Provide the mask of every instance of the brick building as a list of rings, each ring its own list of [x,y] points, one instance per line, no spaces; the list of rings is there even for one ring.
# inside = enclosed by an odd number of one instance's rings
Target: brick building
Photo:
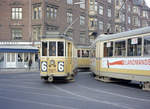
[[[144,0],[115,0],[115,32],[120,32],[124,31],[131,30],[138,28],[145,27],[150,25],[150,8],[147,7]]]

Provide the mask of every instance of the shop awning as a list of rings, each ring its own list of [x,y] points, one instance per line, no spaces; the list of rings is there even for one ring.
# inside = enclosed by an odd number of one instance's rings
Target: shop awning
[[[28,46],[18,47],[19,46],[15,47],[11,46],[8,47],[4,46],[6,47],[2,46],[4,47],[1,46],[0,48],[0,52],[11,52],[15,53],[13,52],[18,53],[34,53],[38,52],[38,48],[34,47],[30,46],[32,47]]]

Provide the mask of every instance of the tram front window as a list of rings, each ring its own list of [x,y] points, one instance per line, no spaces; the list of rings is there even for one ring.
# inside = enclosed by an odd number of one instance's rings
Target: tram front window
[[[49,56],[56,56],[56,42],[49,42]]]
[[[144,56],[150,56],[150,36],[146,36],[145,38],[144,36]]]
[[[47,56],[47,42],[42,42],[42,56]]]
[[[58,56],[64,56],[64,43],[62,42],[58,42]]]
[[[141,53],[142,49],[141,51],[142,43],[142,38],[134,38],[132,39],[128,39],[128,56],[141,56]]]

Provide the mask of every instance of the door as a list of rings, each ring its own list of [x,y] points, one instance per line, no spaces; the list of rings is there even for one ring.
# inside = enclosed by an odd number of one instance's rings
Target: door
[[[16,53],[7,53],[6,57],[7,55],[6,60],[6,67],[9,68],[16,68]]]
[[[67,51],[67,55],[68,57],[67,66],[68,72],[72,73],[72,43],[68,42],[67,46],[68,44],[67,49],[68,47]]]

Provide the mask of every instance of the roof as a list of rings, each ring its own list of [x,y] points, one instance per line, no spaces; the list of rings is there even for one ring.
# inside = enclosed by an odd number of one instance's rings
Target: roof
[[[0,52],[13,52],[26,53],[30,53],[28,52],[33,53],[38,52],[38,48],[37,47],[29,46],[0,46]]]
[[[123,32],[115,34],[109,35],[100,35],[96,38],[96,42],[97,41],[101,40],[102,41],[114,39],[126,37],[138,35],[143,34],[150,33],[150,26],[148,27],[146,27],[133,30]]]
[[[58,32],[46,32],[46,35],[44,35],[40,38],[44,38],[42,39],[47,38],[63,38],[67,40],[72,40],[72,38],[67,36],[68,35],[61,34]]]

